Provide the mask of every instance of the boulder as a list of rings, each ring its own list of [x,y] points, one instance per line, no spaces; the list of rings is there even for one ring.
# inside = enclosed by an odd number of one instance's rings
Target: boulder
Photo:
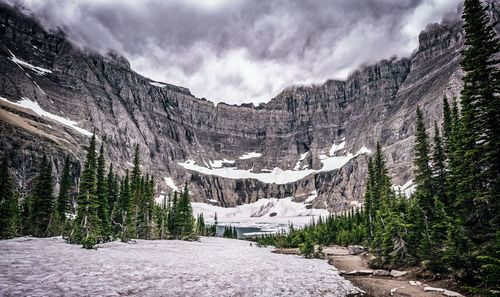
[[[444,289],[443,288],[439,288],[427,286],[425,287],[424,288],[424,292],[444,292]]]
[[[372,274],[375,276],[389,276],[390,272],[388,270],[376,269],[378,270],[374,270]]]
[[[348,246],[348,251],[350,255],[356,255],[360,254],[365,251],[365,248],[363,246],[355,245],[352,245]]]
[[[394,269],[390,271],[390,275],[394,277],[400,277],[406,275],[407,273],[408,272],[404,271],[395,270]]]
[[[463,295],[457,292],[452,291],[444,289],[446,290],[443,291],[443,295],[445,296],[454,297],[464,297]]]

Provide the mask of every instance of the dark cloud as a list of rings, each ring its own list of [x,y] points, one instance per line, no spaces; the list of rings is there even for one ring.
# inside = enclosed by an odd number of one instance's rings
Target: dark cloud
[[[111,49],[121,53],[131,60],[132,67],[139,72],[154,79],[188,87],[195,95],[208,98],[216,102],[223,101],[233,103],[267,101],[285,87],[293,84],[320,83],[330,78],[343,78],[360,65],[396,55],[409,55],[416,46],[418,33],[429,23],[440,21],[444,15],[456,12],[460,0],[226,0],[172,0],[168,1],[156,0],[83,0],[79,1],[57,0],[36,1],[32,0],[0,0],[21,5],[35,13],[48,28],[62,27],[74,42],[82,46],[105,52]]]

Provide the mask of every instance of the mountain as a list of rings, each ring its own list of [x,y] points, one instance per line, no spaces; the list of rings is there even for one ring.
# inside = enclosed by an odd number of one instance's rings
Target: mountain
[[[158,191],[168,193],[186,183],[194,201],[230,207],[264,198],[294,197],[294,201],[307,201],[310,207],[340,210],[362,201],[368,156],[378,141],[383,146],[394,184],[410,188],[412,175],[412,153],[415,111],[417,105],[422,107],[429,129],[434,121],[441,121],[442,96],[458,96],[461,85],[460,52],[463,47],[462,23],[459,18],[430,25],[419,35],[419,46],[409,58],[392,58],[361,68],[344,81],[330,80],[320,85],[289,87],[265,104],[236,106],[221,103],[215,106],[211,101],[196,98],[185,88],[151,80],[134,72],[125,58],[113,53],[104,56],[71,44],[62,31],[48,32],[35,19],[4,4],[0,4],[0,155],[12,153],[11,158],[19,188],[25,191],[30,188],[38,160],[44,152],[52,157],[54,172],[61,173],[64,157],[69,154],[75,165],[73,176],[77,180],[89,134],[94,131],[105,145],[107,157],[122,172],[131,168],[133,145],[140,144],[143,170],[153,174],[157,182]],[[499,10],[492,10],[497,18]]]

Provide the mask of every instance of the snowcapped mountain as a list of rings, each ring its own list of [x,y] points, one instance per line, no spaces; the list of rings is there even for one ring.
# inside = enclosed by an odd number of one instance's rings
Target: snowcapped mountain
[[[206,202],[219,207],[231,207],[255,202],[260,199],[293,197],[293,202],[309,202],[311,207],[341,210],[362,199],[368,157],[378,141],[383,145],[394,184],[402,186],[410,181],[415,110],[417,105],[421,107],[429,123],[441,120],[441,97],[459,95],[461,80],[460,51],[463,47],[463,31],[459,19],[429,26],[419,37],[419,46],[411,57],[385,60],[358,70],[345,81],[330,80],[321,85],[289,87],[266,104],[233,106],[221,103],[216,106],[209,101],[193,97],[188,89],[148,79],[132,71],[127,60],[114,54],[105,56],[73,46],[61,31],[48,32],[35,20],[4,4],[0,4],[0,155],[13,152],[12,160],[16,168],[17,181],[21,188],[29,188],[40,156],[44,153],[54,156],[53,162],[55,173],[61,171],[65,154],[69,154],[76,164],[83,159],[89,134],[95,129],[99,142],[105,142],[107,157],[122,172],[129,167],[134,143],[140,145],[143,169],[156,177],[158,192],[168,193],[187,183],[194,202]],[[76,165],[73,175],[76,179],[80,168]]]

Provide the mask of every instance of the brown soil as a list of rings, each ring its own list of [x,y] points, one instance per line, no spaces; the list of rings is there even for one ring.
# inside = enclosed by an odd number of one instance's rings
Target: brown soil
[[[403,269],[408,273],[401,277],[395,278],[390,276],[384,277],[380,276],[342,275],[355,285],[365,291],[367,296],[377,297],[382,296],[406,296],[425,297],[444,296],[442,292],[424,292],[424,286],[428,286],[438,288],[445,288],[451,290],[456,291],[449,279],[435,281],[428,279],[421,279],[421,274],[418,268]],[[331,264],[340,271],[344,271],[363,270],[370,269],[367,263],[370,256],[366,254],[360,255],[344,255],[328,256],[330,265]],[[409,281],[420,281],[419,285],[411,285]],[[342,248],[337,247],[337,252]],[[393,291],[391,295],[391,290]]]

